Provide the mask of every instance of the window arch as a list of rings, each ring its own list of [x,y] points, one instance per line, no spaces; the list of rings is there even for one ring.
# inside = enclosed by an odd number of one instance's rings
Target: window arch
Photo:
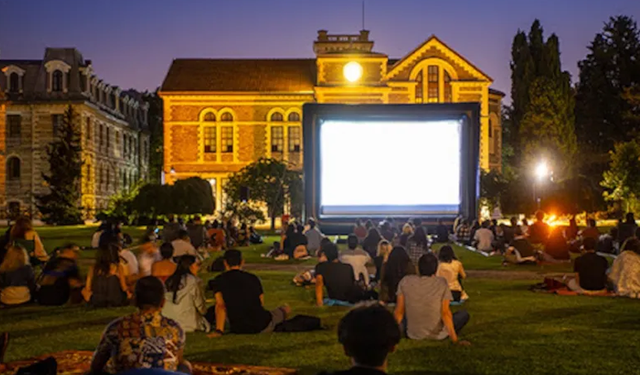
[[[62,71],[58,70],[56,70],[52,72],[52,91],[55,92],[62,92],[63,90],[63,75]]]
[[[452,82],[458,79],[457,73],[453,67],[447,61],[437,58],[427,58],[416,65],[411,72],[410,79],[416,82],[415,93],[415,99],[417,103],[427,103],[452,102]]]
[[[291,122],[298,122],[301,120],[300,115],[298,112],[290,112],[288,116],[288,121]]]
[[[224,112],[220,117],[220,121],[226,122],[230,122],[233,121],[233,114],[229,112]]]
[[[14,93],[18,93],[20,89],[19,85],[20,83],[20,76],[15,72],[14,72],[10,74],[9,79],[9,92]]]
[[[211,112],[207,112],[203,117],[203,121],[208,122],[214,122],[216,121],[216,117],[215,113]]]
[[[284,118],[283,119],[283,114],[279,112],[275,112],[271,114],[270,121],[275,122],[282,122]]]
[[[7,179],[11,181],[15,181],[20,179],[21,175],[21,162],[19,158],[14,156],[11,157],[7,159]]]

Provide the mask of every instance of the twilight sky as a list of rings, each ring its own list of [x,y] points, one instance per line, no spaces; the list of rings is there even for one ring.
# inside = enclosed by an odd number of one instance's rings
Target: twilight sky
[[[212,58],[290,58],[313,57],[312,44],[318,29],[326,29],[331,33],[356,33],[361,27],[361,0],[37,0],[0,0],[0,59],[41,59],[45,47],[77,47],[86,59],[91,59],[99,77],[123,88],[154,89],[162,83],[172,59],[189,57]],[[586,46],[610,16],[620,14],[630,15],[640,22],[640,0],[459,0],[453,1],[413,0],[366,0],[366,26],[375,42],[374,50],[388,54],[392,58],[402,57],[434,34],[471,61],[494,79],[493,87],[508,93],[510,89],[510,45],[517,28],[528,30],[534,18],[540,18],[547,37],[554,31],[560,38],[563,68],[570,71],[575,82],[577,75],[577,62],[587,54]]]

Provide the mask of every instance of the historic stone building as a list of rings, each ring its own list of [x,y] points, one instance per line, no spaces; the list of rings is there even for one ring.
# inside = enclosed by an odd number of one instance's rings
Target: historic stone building
[[[95,75],[90,60],[85,60],[79,52],[72,48],[46,48],[43,60],[0,60],[0,148],[0,206],[10,211],[26,211],[36,214],[35,196],[48,191],[41,174],[49,169],[45,148],[55,137],[56,128],[62,121],[65,110],[71,105],[76,115],[76,122],[81,132],[82,158],[84,162],[81,187],[82,193],[81,204],[85,209],[87,217],[93,216],[97,209],[106,207],[110,197],[123,189],[127,189],[140,179],[146,179],[148,172],[149,138],[147,122],[147,104],[143,102],[140,94],[131,90],[125,91],[104,82]]]
[[[302,162],[302,105],[309,102],[326,103],[420,103],[479,102],[481,106],[481,127],[480,166],[486,170],[501,167],[501,101],[504,94],[490,88],[492,79],[437,38],[433,36],[401,59],[391,59],[383,53],[373,52],[373,44],[366,29],[355,35],[331,35],[322,29],[312,47],[317,57],[309,59],[174,59],[159,93],[164,101],[164,169],[166,182],[171,183],[176,179],[197,176],[210,180],[214,188],[217,207],[221,207],[223,187],[227,176],[260,157],[272,157],[286,160],[298,167]]]

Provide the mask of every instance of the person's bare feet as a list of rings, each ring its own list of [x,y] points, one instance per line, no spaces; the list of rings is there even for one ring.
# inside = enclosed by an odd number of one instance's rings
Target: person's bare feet
[[[285,314],[285,320],[291,313],[291,307],[287,304],[285,304],[281,307]]]

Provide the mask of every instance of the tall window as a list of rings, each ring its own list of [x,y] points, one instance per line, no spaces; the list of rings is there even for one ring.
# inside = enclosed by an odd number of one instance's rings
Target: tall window
[[[224,153],[233,153],[233,127],[231,126],[225,126],[221,128],[221,152]]]
[[[291,122],[299,122],[300,120],[300,114],[296,112],[291,112],[288,116],[288,121]]]
[[[21,116],[19,115],[7,115],[7,124],[8,137],[11,138],[19,138],[21,135]]]
[[[437,103],[439,100],[439,67],[435,65],[428,65],[428,103]]]
[[[52,116],[52,123],[53,135],[54,137],[58,136],[60,130],[62,126],[63,119],[63,115],[61,114],[55,114],[53,115]]]
[[[107,125],[106,130],[106,144],[107,152],[109,151],[110,143],[110,129]]]
[[[127,135],[123,133],[123,153],[125,157],[128,157],[129,147],[128,137]]]
[[[99,168],[99,172],[98,181],[99,188],[102,188],[102,184],[104,180],[104,172],[103,168]]]
[[[88,164],[87,167],[87,174],[86,179],[88,184],[90,184],[92,179],[92,174],[91,176],[92,169],[90,164]]]
[[[111,175],[110,170],[111,169],[107,167],[106,170],[106,189],[109,189]]]
[[[422,71],[421,69],[416,78],[416,82],[417,82],[415,89],[415,99],[417,103],[422,103],[423,101],[423,69]]]
[[[271,115],[270,121],[275,122],[279,122],[283,121],[283,115],[281,114],[282,113],[276,112]]]
[[[147,159],[147,144],[146,139],[144,142],[143,140],[142,149],[143,159],[146,163]]]
[[[90,141],[92,137],[91,119],[92,118],[88,117],[86,119],[86,131],[87,137],[86,135],[87,141]]]
[[[21,176],[21,163],[19,158],[15,157],[10,157],[7,161],[7,178],[12,181],[19,180]]]
[[[222,114],[220,118],[220,121],[226,122],[230,122],[233,121],[233,116],[231,113],[227,112],[226,112]]]
[[[301,150],[301,128],[296,126],[297,127],[289,127],[288,129],[289,137],[288,141],[289,147],[289,152],[292,153],[299,153]]]
[[[216,153],[216,145],[217,141],[216,136],[216,126],[208,126],[203,128],[204,153]],[[142,151],[145,153],[144,159],[146,160],[146,143],[145,141],[145,150]]]
[[[99,144],[101,148],[104,144],[104,125],[102,124],[100,124],[99,129]]]
[[[284,132],[282,126],[272,126],[271,129],[271,153],[282,153],[284,150]]]
[[[19,91],[20,76],[16,73],[15,72],[10,74],[9,81],[9,92],[14,93],[18,93]]]
[[[213,112],[209,112],[205,114],[203,119],[207,122],[214,122],[216,121],[216,117],[214,113]]]
[[[444,102],[452,102],[452,93],[451,82],[451,78],[449,74],[446,70],[443,71],[444,83]]]
[[[54,92],[62,92],[63,90],[63,73],[59,70],[55,70],[52,74],[52,83],[51,90]]]

